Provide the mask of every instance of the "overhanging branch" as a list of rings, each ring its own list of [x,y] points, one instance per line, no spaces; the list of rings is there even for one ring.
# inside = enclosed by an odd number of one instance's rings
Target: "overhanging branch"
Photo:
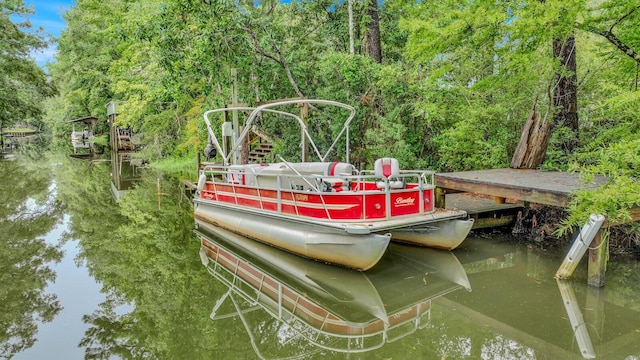
[[[632,14],[637,10],[640,9],[640,6],[637,6],[629,11],[629,12],[621,17],[610,27],[609,32],[612,32],[614,27],[620,23],[626,18]]]
[[[285,58],[281,52],[276,42],[270,37],[268,39],[269,43],[276,54],[274,55],[266,51],[261,45],[257,35],[251,26],[242,29],[249,35],[249,42],[253,44],[254,51],[258,54],[272,60],[281,66],[285,70],[288,79],[295,93],[300,97],[304,98],[305,96],[300,89],[294,76]],[[266,34],[270,33],[264,28],[261,30]]]
[[[640,55],[632,48],[623,42],[614,34],[609,30],[601,30],[594,27],[587,26],[577,23],[577,27],[584,30],[604,37],[608,41],[635,61],[635,62],[640,63]],[[613,29],[613,26],[610,28]]]

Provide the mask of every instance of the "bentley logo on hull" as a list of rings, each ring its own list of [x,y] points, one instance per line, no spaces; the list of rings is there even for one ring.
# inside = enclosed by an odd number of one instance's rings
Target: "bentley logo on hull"
[[[396,198],[394,205],[395,207],[408,206],[413,206],[415,202],[415,198],[413,197],[405,198],[400,197]]]

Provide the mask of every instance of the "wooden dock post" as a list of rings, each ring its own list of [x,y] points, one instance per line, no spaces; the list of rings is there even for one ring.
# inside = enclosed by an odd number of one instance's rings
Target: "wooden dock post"
[[[606,266],[608,259],[609,250],[608,241],[608,236],[605,235],[606,232],[600,229],[596,235],[589,250],[588,271],[588,284],[595,287],[603,287],[605,283],[605,278]]]
[[[604,223],[605,217],[602,215],[596,214],[592,214],[579,233],[576,237],[573,244],[555,275],[556,278],[564,279],[568,278],[572,275],[581,259],[595,238],[600,238],[602,224]]]
[[[445,202],[446,194],[446,190],[442,188],[436,186],[434,199],[435,201],[435,207],[438,208],[445,208],[446,206],[446,200]]]

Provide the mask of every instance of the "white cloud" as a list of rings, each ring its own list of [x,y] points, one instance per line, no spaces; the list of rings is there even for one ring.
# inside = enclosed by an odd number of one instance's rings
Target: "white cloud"
[[[33,8],[35,13],[28,16],[34,30],[41,27],[49,34],[56,38],[59,38],[61,31],[67,26],[62,17],[63,13],[67,11],[76,2],[73,0],[25,0],[25,5]],[[54,62],[57,49],[57,44],[54,43],[45,49],[35,50],[31,52],[31,56],[39,66],[44,67],[47,62]]]
[[[57,46],[54,44],[45,49],[32,51],[31,55],[39,66],[43,66],[47,61],[53,61],[55,56],[57,52]]]
[[[49,19],[32,19],[31,21],[34,28],[42,27],[46,31],[50,34],[56,37],[59,37],[61,31],[67,24],[62,20],[58,21]]]
[[[56,37],[58,37],[61,31],[65,27],[65,23],[61,15],[68,10],[72,5],[72,0],[59,0],[55,1],[47,0],[26,0],[25,2],[27,6],[32,6],[35,10],[35,14],[30,15],[29,18],[35,28],[42,27],[49,33]]]

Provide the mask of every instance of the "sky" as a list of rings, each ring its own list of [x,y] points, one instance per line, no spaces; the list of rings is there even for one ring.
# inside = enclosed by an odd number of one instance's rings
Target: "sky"
[[[62,18],[63,13],[76,3],[74,0],[24,0],[25,5],[34,8],[36,13],[28,17],[32,24],[34,29],[41,27],[50,34],[57,38],[65,26],[65,22]],[[56,43],[44,51],[33,52],[33,55],[38,65],[43,66],[48,61],[53,61],[56,50]]]

